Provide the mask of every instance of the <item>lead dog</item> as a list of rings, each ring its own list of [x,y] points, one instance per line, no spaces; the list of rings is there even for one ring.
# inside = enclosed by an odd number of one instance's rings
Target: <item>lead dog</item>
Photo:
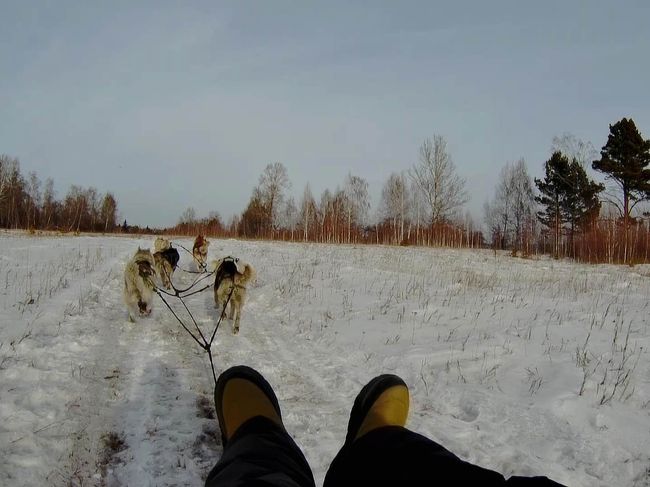
[[[165,289],[171,289],[171,278],[177,266],[180,257],[177,249],[173,248],[170,241],[161,237],[157,237],[154,243],[154,252],[153,256],[157,272]]]
[[[171,248],[171,242],[167,239],[163,237],[157,237],[154,242],[154,253],[160,252],[166,250],[166,249]]]
[[[206,269],[207,263],[208,248],[211,243],[201,235],[198,235],[195,240],[193,248],[192,254],[197,264],[198,271],[202,271]]]
[[[153,280],[155,273],[155,265],[153,257],[150,250],[138,248],[135,254],[129,261],[126,266],[124,274],[124,300],[128,310],[130,322],[134,322],[137,315],[143,316],[147,316],[151,314],[153,299],[153,290],[155,287]]]
[[[229,256],[215,261],[215,280],[214,289],[215,307],[221,310],[222,315],[226,313],[226,308],[229,303],[230,309],[229,319],[234,320],[233,325],[233,334],[239,333],[241,312],[246,298],[246,286],[255,276],[255,270],[250,264],[241,262],[240,260]]]

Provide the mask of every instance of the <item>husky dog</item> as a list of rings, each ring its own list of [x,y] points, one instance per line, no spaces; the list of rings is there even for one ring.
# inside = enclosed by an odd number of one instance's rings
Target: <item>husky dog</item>
[[[157,272],[165,289],[169,289],[172,287],[171,282],[171,278],[177,266],[180,257],[177,249],[171,247],[163,251],[154,253],[153,256]]]
[[[136,315],[147,316],[151,314],[153,299],[153,289],[156,288],[152,278],[155,274],[155,266],[154,259],[149,249],[144,249],[138,248],[135,254],[126,265],[124,276],[124,298],[129,314],[129,320],[134,323]]]
[[[195,240],[193,248],[192,254],[196,262],[198,270],[201,271],[205,270],[207,263],[208,248],[211,243],[201,235],[198,235]]]
[[[154,242],[154,253],[160,252],[168,249],[171,248],[171,242],[167,239],[163,237],[157,237],[155,241]]]
[[[222,314],[225,314],[227,305],[230,304],[230,310],[229,319],[234,320],[233,325],[233,333],[238,334],[240,326],[240,318],[246,295],[246,286],[255,276],[255,270],[250,264],[242,262],[238,259],[228,256],[214,262],[216,274],[214,288],[215,308],[222,310]]]
[[[173,247],[170,241],[161,237],[157,237],[154,243],[154,252],[153,256],[157,272],[164,287],[167,289],[171,289],[171,278],[180,258],[178,251]]]

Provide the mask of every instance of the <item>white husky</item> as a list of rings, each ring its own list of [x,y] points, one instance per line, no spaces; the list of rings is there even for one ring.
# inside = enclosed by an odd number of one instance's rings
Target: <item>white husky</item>
[[[153,257],[149,249],[138,249],[135,254],[126,265],[124,276],[124,298],[129,314],[129,321],[134,322],[136,316],[147,316],[151,314],[153,301],[153,292],[155,285],[152,278],[155,274],[155,265]]]

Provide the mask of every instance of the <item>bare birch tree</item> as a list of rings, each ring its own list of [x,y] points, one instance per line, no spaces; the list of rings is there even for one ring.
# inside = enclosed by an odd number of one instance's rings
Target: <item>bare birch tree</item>
[[[425,197],[430,210],[431,223],[436,224],[446,222],[456,210],[469,200],[465,188],[465,180],[456,174],[455,166],[450,155],[447,151],[445,139],[439,135],[434,135],[433,139],[426,139],[420,147],[419,162],[410,169],[409,174]]]
[[[43,194],[42,215],[41,228],[50,229],[52,225],[57,223],[56,210],[57,205],[53,179],[49,177],[45,182]]]
[[[286,201],[284,205],[282,218],[283,220],[282,225],[290,231],[290,239],[293,241],[298,218],[299,217],[296,205],[293,197],[289,197]]]
[[[41,206],[41,193],[40,191],[41,183],[35,171],[31,171],[29,174],[29,179],[27,183],[27,196],[28,194],[27,203],[27,228],[37,228],[37,215]]]
[[[104,195],[101,206],[100,215],[102,227],[104,232],[113,231],[117,224],[117,203],[114,196],[109,192]]]
[[[360,177],[348,174],[344,191],[346,200],[347,226],[347,242],[351,243],[351,232],[352,226],[363,227],[370,207],[368,195],[368,184],[366,180]]]
[[[263,205],[266,211],[266,218],[268,227],[272,238],[278,222],[279,214],[280,209],[284,200],[284,191],[290,188],[291,186],[285,166],[279,162],[275,162],[267,165],[260,176],[258,186]]]
[[[405,224],[410,205],[409,196],[407,192],[407,183],[404,174],[391,173],[382,190],[381,203],[380,211],[384,219],[390,222],[393,234],[392,237],[394,243],[400,243],[404,241]]]
[[[187,207],[184,211],[180,217],[178,224],[180,225],[184,224],[187,225],[191,225],[195,223],[197,219],[196,210],[192,207]]]
[[[428,214],[428,204],[423,192],[419,186],[415,181],[411,181],[410,189],[411,201],[409,223],[407,234],[407,239],[410,241],[412,237],[412,233],[415,232],[415,243],[420,246],[421,242],[421,230],[424,223],[431,220]]]
[[[523,248],[527,230],[530,225],[534,224],[535,203],[534,198],[533,182],[528,173],[525,162],[523,158],[513,164],[509,163],[502,168],[493,200],[485,204],[485,217],[488,228],[492,235],[493,245],[499,248],[511,247],[514,253]]]
[[[306,241],[309,239],[309,230],[314,228],[318,223],[317,206],[308,183],[307,183],[305,187],[300,205],[300,218],[303,234],[303,240]]]
[[[584,169],[588,169],[589,167],[588,163],[591,163],[598,155],[598,153],[591,142],[582,140],[568,132],[566,132],[559,136],[554,136],[552,140],[552,152],[558,151],[565,155],[570,160],[576,159]]]

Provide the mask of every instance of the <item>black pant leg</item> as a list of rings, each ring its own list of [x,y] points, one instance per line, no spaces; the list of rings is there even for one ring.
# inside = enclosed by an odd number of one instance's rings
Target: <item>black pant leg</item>
[[[256,417],[243,424],[235,433],[226,446],[221,457],[206,479],[206,487],[264,486],[285,487],[314,487],[313,474],[302,452],[287,432],[271,420],[263,417]]]
[[[374,487],[393,487],[402,485],[415,486],[446,486],[475,485],[483,487],[512,485],[500,474],[463,461],[440,445],[423,436],[401,427],[391,426],[377,429],[368,433],[350,445],[342,449],[331,464],[325,478],[324,487],[336,487],[372,485]],[[529,486],[550,486],[557,485],[544,477],[532,479],[519,479],[516,485]]]

